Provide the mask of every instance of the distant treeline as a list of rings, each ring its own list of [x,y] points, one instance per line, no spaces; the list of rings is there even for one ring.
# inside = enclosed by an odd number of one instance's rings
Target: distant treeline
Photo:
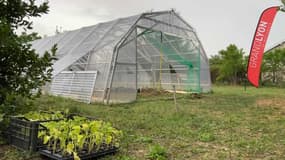
[[[239,49],[235,44],[231,44],[224,50],[219,51],[219,54],[210,57],[210,62],[211,74],[212,82],[218,84],[224,84],[239,85],[243,84],[247,81],[246,78],[247,64],[248,60],[248,56],[245,56],[243,49]],[[276,49],[271,51],[264,54],[260,78],[261,85],[270,86],[274,85],[275,86],[281,86],[285,87],[285,49]]]

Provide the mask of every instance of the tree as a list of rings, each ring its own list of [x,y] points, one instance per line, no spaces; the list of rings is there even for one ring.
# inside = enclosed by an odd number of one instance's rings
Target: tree
[[[23,40],[20,40],[24,43],[33,41],[39,39],[43,38],[37,34],[39,33],[33,32],[30,34],[25,33],[27,32],[22,32],[22,35],[21,33],[20,38]]]
[[[219,69],[219,73],[218,80],[227,81],[231,83],[231,84],[235,84],[235,85],[242,81],[245,75],[245,71],[244,56],[243,58],[244,53],[242,49],[238,49],[237,45],[231,44],[224,50],[219,51],[219,55],[221,59],[220,62]]]
[[[285,49],[276,49],[272,51],[264,54],[264,58],[262,68],[263,75],[267,76],[274,84],[278,84],[282,78],[283,74],[282,75],[285,65]]]
[[[35,34],[25,34],[20,36],[15,33],[18,28],[27,31],[32,29],[32,22],[30,19],[33,17],[39,17],[48,12],[48,2],[37,4],[35,0],[0,0],[0,105],[3,104],[8,95],[21,95],[27,97],[31,97],[31,91],[39,88],[52,78],[52,62],[57,59],[55,58],[56,46],[52,47],[51,51],[46,53],[41,57],[35,53],[35,50],[31,49],[31,45],[27,42],[34,39]]]
[[[220,73],[221,59],[222,58],[218,55],[213,55],[215,56],[211,56],[209,60],[210,66],[211,79],[213,83],[215,83]]]

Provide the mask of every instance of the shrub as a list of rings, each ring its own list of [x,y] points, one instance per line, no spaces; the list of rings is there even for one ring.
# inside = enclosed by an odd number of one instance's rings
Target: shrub
[[[153,160],[166,160],[167,158],[167,152],[165,148],[159,145],[153,145],[155,146],[151,146],[149,150],[149,152],[147,156],[148,159]]]

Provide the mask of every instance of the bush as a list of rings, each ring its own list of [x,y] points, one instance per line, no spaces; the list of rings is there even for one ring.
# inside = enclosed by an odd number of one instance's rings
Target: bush
[[[32,100],[29,99],[19,95],[8,95],[4,101],[4,103],[0,105],[0,134],[2,134],[4,130],[5,131],[8,126],[9,122],[9,117],[14,115],[23,114],[24,114],[30,111],[38,109],[33,105]]]
[[[199,140],[202,142],[210,142],[215,140],[215,136],[211,133],[206,132],[204,133],[200,133],[199,136]]]
[[[147,156],[148,159],[153,160],[166,160],[167,158],[167,152],[165,148],[159,145],[153,145],[155,146],[151,146],[149,150],[149,152]]]
[[[33,104],[32,100],[29,99],[19,95],[15,95],[11,94],[13,95],[8,95],[4,101],[4,103],[0,105],[0,112],[1,114],[5,114],[5,116],[15,115],[19,114],[23,114],[33,110],[35,110],[37,109]]]

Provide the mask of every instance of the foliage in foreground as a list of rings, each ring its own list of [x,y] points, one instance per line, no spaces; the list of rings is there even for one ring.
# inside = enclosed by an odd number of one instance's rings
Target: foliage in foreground
[[[151,146],[149,150],[149,152],[147,156],[148,159],[153,160],[167,160],[167,152],[165,148],[159,145],[153,145],[155,146]]]
[[[35,33],[29,34],[26,33],[22,36],[17,35],[16,31],[20,29],[27,31],[32,29],[32,23],[31,18],[38,17],[48,12],[48,2],[39,3],[34,0],[1,0],[0,3],[0,105],[4,104],[8,96],[16,96],[20,95],[26,97],[30,97],[32,90],[38,89],[51,79],[52,69],[52,62],[57,59],[55,58],[56,46],[52,48],[50,53],[46,52],[41,58],[31,47],[31,44],[26,41],[31,40],[35,37]]]
[[[29,112],[23,115],[23,116],[24,117],[30,121],[38,121],[53,120],[57,120],[62,119],[66,117],[62,112],[58,111],[52,113],[44,112],[36,111],[33,111]],[[22,115],[18,115],[18,116],[22,116]]]
[[[88,153],[96,152],[102,149],[107,149],[113,147],[119,147],[119,142],[122,132],[112,127],[110,123],[94,120],[89,120],[83,117],[74,116],[73,119],[65,120],[48,122],[42,123],[47,129],[40,132],[38,135],[39,138],[43,139],[43,143],[47,145],[49,149],[54,153],[61,154],[64,156],[73,155],[75,160],[80,160],[79,155],[84,149],[87,149]]]
[[[52,113],[40,111],[40,112],[33,111],[25,114],[16,116],[15,118],[20,118],[27,121],[36,121],[41,123],[40,130],[38,134],[38,137],[46,147],[45,148],[53,154],[58,154],[64,157],[73,156],[75,160],[80,160],[79,154],[89,154],[104,150],[114,149],[114,147],[119,147],[122,134],[122,131],[112,127],[111,123],[98,120],[92,120],[89,118],[79,116],[64,114],[62,112],[58,111]],[[27,134],[25,130],[23,134]],[[18,134],[17,132],[12,134]],[[30,136],[28,132],[28,136]]]

